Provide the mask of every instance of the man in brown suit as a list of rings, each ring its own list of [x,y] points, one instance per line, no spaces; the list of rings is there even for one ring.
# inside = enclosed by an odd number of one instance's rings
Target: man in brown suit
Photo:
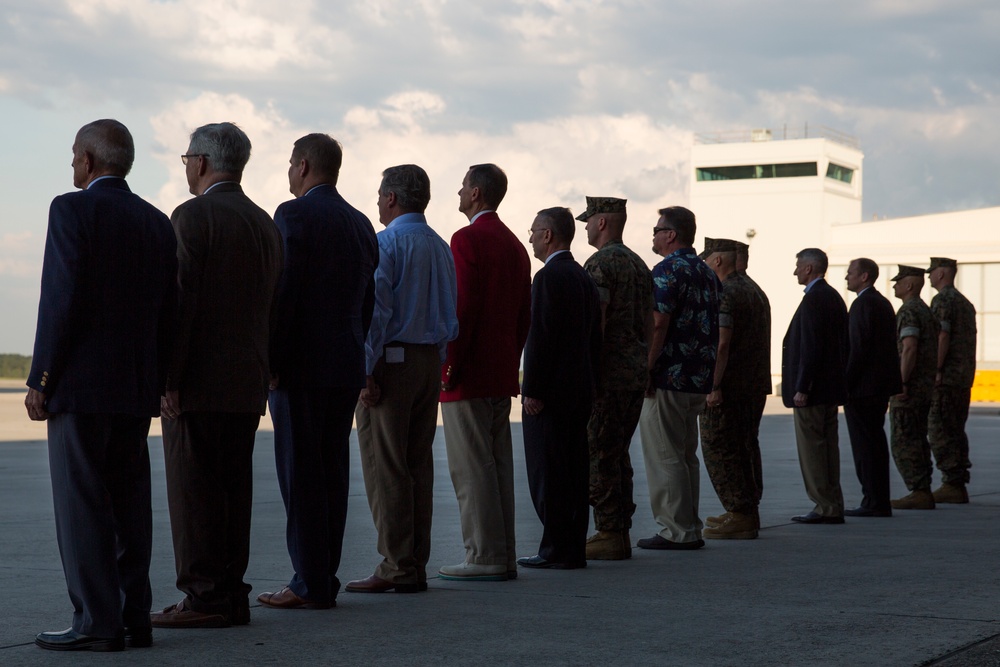
[[[252,588],[242,580],[248,564],[252,493],[252,457],[255,433],[266,404],[270,371],[267,364],[273,297],[283,264],[282,240],[271,218],[244,194],[239,184],[252,147],[246,135],[232,123],[203,125],[192,133],[188,152],[182,156],[191,193],[197,196],[176,208],[171,219],[177,237],[179,304],[179,325],[161,408],[168,496],[178,587],[185,595],[184,600],[150,616],[154,628],[223,627],[249,623],[248,594]]]

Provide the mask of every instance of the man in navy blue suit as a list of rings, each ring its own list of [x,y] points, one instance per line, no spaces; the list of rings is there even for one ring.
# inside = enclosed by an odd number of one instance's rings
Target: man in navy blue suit
[[[286,261],[276,297],[277,323],[271,347],[272,380],[269,404],[275,428],[275,453],[279,484],[287,515],[286,539],[294,573],[287,587],[259,595],[257,600],[267,607],[325,609],[334,606],[340,585],[338,574],[347,512],[349,479],[349,439],[359,392],[366,385],[364,345],[372,317],[374,301],[374,272],[378,262],[378,246],[372,223],[339,195],[336,186],[342,161],[341,145],[326,134],[309,134],[295,142],[288,171],[290,190],[297,198],[279,206],[273,218],[283,240]]]
[[[844,404],[847,398],[845,370],[848,354],[848,314],[843,299],[824,279],[828,266],[827,254],[818,248],[805,248],[796,255],[795,275],[805,294],[790,323],[783,343],[782,364],[782,394],[784,406],[792,408],[801,471],[808,497],[815,503],[813,510],[791,518],[798,524],[844,524],[844,506],[841,486],[838,434],[838,406]]]
[[[25,404],[31,420],[48,420],[49,457],[58,544],[74,613],[71,629],[37,634],[35,643],[44,649],[110,651],[151,644],[149,567],[151,554],[150,470],[147,438],[151,417],[158,415],[165,378],[165,362],[174,323],[176,299],[176,239],[166,215],[131,192],[125,180],[134,160],[134,144],[128,129],[116,120],[98,120],[79,129],[73,148],[74,185],[83,191],[57,197],[50,207],[35,344]]]
[[[524,445],[530,495],[544,528],[536,555],[516,559],[519,566],[530,568],[576,569],[586,567],[586,540],[589,521],[589,453],[587,426],[597,388],[601,347],[600,304],[596,285],[590,276],[574,259],[569,249],[575,233],[575,219],[567,208],[555,207],[540,211],[532,224],[529,238],[535,257],[545,263],[532,282],[531,322],[525,347],[522,392]]]

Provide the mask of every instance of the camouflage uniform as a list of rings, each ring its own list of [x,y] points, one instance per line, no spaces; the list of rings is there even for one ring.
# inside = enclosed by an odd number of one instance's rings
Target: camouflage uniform
[[[931,309],[942,330],[950,333],[949,347],[942,369],[942,381],[933,391],[929,419],[930,446],[938,467],[942,474],[942,482],[964,486],[970,479],[969,443],[965,429],[969,408],[971,389],[975,378],[977,328],[975,307],[953,286],[943,286],[932,300]]]
[[[906,386],[908,397],[905,401],[897,397],[890,398],[890,414],[891,448],[895,464],[909,491],[930,491],[932,473],[933,469],[927,437],[927,426],[936,369],[938,326],[930,309],[920,297],[915,297],[903,303],[897,313],[897,348],[902,355],[904,337],[917,337],[917,356],[915,366]]]
[[[705,409],[700,418],[702,449],[705,466],[721,503],[727,512],[755,515],[759,499],[759,446],[754,448],[757,419],[754,398],[760,395],[761,384],[759,375],[761,350],[769,345],[769,312],[759,294],[745,275],[734,272],[723,281],[719,311],[719,327],[733,329],[727,364],[720,385],[722,404]]]
[[[763,490],[761,457],[759,439],[759,428],[766,403],[766,397],[772,393],[770,354],[771,350],[771,313],[769,300],[764,292],[757,283],[744,272],[743,275],[754,289],[760,298],[763,305],[764,327],[764,335],[760,348],[753,351],[754,363],[754,385],[750,400],[753,406],[754,420],[753,430],[750,445],[754,471],[754,480],[756,488],[756,497],[759,502],[762,497]]]
[[[606,305],[600,372],[602,392],[595,398],[588,428],[590,455],[590,503],[594,508],[595,527],[599,531],[620,532],[628,530],[636,507],[632,499],[633,477],[629,449],[640,415],[648,377],[647,368],[646,324],[653,310],[653,285],[650,271],[642,259],[617,239],[607,243],[587,260],[584,266],[597,285],[601,303]]]

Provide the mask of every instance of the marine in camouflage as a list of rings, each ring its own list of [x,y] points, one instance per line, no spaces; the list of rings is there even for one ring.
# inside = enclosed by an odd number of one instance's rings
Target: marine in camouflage
[[[644,391],[647,383],[647,322],[653,311],[653,285],[650,271],[643,260],[618,240],[610,240],[589,258],[584,266],[595,282],[604,311],[604,330],[600,364],[601,392],[595,399],[588,427],[590,458],[590,498],[597,530],[619,532],[628,530],[636,507],[632,498],[633,476],[629,448],[640,416]],[[605,202],[595,201],[595,208],[601,208]],[[588,211],[593,198],[588,198]]]

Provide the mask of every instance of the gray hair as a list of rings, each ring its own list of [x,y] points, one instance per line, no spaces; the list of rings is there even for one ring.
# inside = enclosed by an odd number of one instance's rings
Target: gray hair
[[[241,174],[250,157],[251,151],[251,142],[245,133],[235,124],[227,122],[204,125],[198,128],[191,134],[188,153],[205,155],[212,168],[218,172],[230,174]]]
[[[383,171],[380,190],[384,196],[393,193],[401,210],[407,212],[424,213],[431,197],[429,177],[423,168],[413,164],[405,164],[388,168]]]
[[[73,151],[78,154],[85,152],[92,154],[97,170],[106,171],[116,176],[125,177],[130,171],[134,161],[135,154],[133,138],[125,125],[114,119],[100,119],[83,126],[77,133]]]
[[[825,252],[817,248],[805,248],[795,255],[797,259],[812,266],[816,274],[823,275],[827,272],[828,266],[828,258]]]
[[[570,244],[574,238],[576,229],[575,220],[570,209],[563,207],[551,207],[539,211],[536,215],[548,221],[554,239],[561,243]]]

